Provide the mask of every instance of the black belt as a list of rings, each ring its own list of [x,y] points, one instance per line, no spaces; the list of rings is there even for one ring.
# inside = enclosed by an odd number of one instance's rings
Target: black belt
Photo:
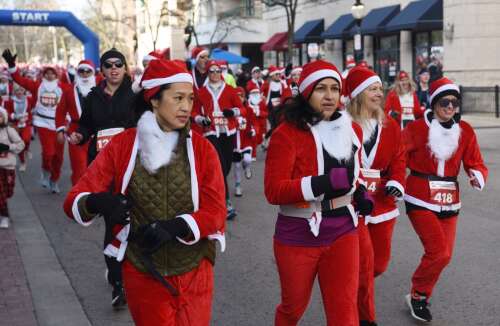
[[[37,112],[36,115],[43,118],[48,119],[55,120],[55,118],[53,117],[46,116]]]
[[[411,170],[411,171],[410,175],[425,179],[432,181],[440,181],[457,182],[457,177],[440,177],[435,175],[425,174],[417,171]]]

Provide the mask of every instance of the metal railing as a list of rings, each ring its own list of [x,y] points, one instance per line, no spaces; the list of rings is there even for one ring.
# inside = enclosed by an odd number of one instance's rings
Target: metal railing
[[[500,88],[499,84],[494,86],[484,87],[472,87],[460,86],[460,92],[462,97],[462,101],[461,108],[463,113],[494,113],[496,118],[500,118]]]

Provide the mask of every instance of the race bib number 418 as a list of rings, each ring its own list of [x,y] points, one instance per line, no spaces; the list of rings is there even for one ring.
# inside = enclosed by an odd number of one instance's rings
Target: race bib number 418
[[[459,197],[458,199],[458,194],[457,187],[455,182],[443,181],[429,181],[430,196],[431,201],[435,204],[440,205],[450,205],[458,203]]]

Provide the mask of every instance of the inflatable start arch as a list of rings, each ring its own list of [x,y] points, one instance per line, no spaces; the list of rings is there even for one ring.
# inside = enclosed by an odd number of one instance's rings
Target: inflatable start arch
[[[48,11],[26,10],[0,10],[0,25],[23,26],[61,26],[67,29],[78,39],[83,43],[85,59],[90,59],[99,67],[99,40],[96,34],[93,32],[70,12],[64,11]]]

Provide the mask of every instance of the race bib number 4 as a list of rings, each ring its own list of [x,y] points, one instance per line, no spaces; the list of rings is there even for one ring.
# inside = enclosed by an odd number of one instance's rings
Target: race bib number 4
[[[429,181],[430,196],[432,203],[439,205],[451,205],[459,202],[457,186],[455,182],[443,181]]]
[[[373,194],[380,188],[381,184],[380,170],[372,169],[361,169],[362,176],[366,183],[368,191]]]
[[[102,150],[109,143],[113,137],[120,133],[124,131],[124,128],[111,128],[103,130],[102,130],[98,132],[97,137],[96,147],[98,152]]]

